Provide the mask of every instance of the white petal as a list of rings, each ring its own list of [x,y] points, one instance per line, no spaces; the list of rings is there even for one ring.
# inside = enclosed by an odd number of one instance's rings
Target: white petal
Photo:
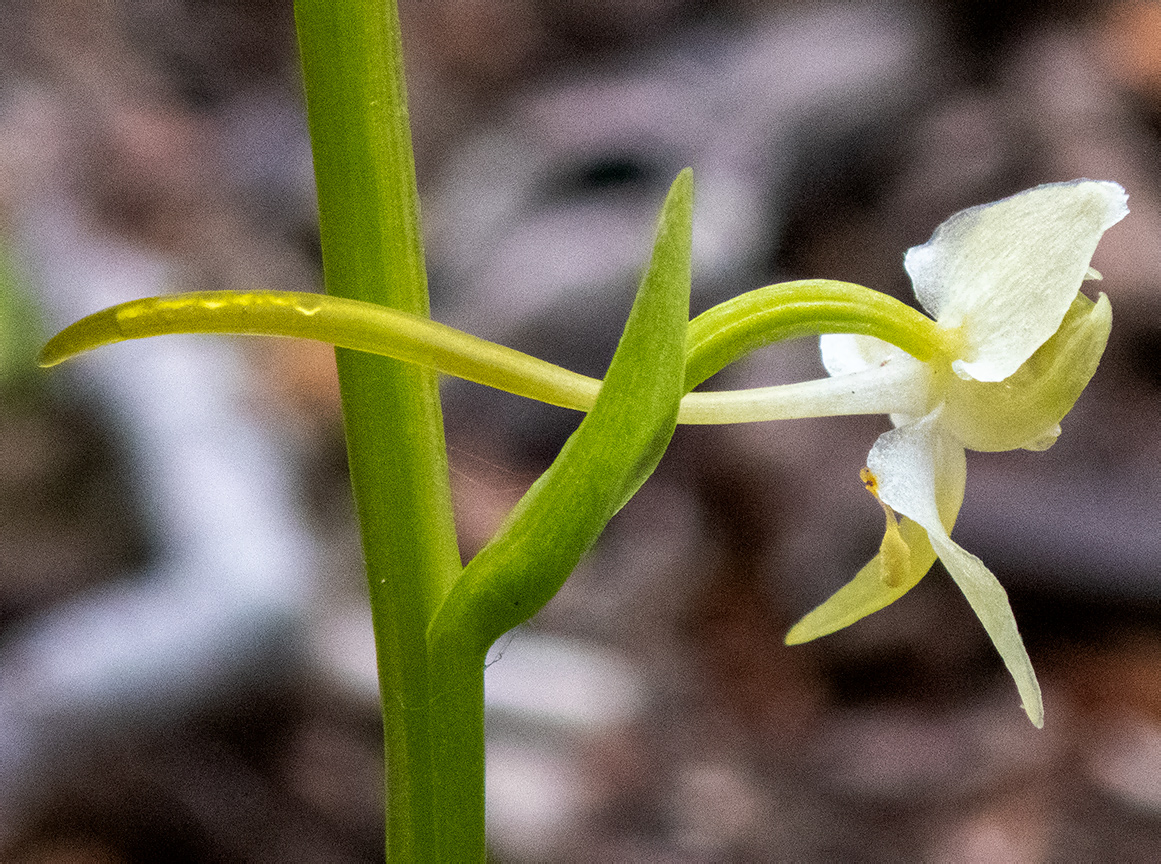
[[[905,424],[880,436],[868,456],[867,467],[877,477],[880,499],[898,512],[921,524],[929,531],[934,527],[940,530],[950,529],[962,504],[966,478],[966,462],[962,445],[942,432],[940,424],[941,407],[919,419]]]
[[[891,507],[923,526],[934,549],[980,619],[1016,683],[1028,716],[1037,727],[1043,726],[1043,710],[1039,686],[1019,632],[1004,589],[982,562],[951,540],[948,533],[962,503],[966,471],[963,447],[951,437],[940,433],[939,408],[922,419],[883,434],[877,441],[868,458],[868,468],[877,476],[880,498]]]
[[[882,365],[887,362],[897,358],[910,357],[902,349],[872,336],[849,334],[825,334],[820,337],[819,343],[821,358],[824,366],[831,376],[851,374]]]
[[[1055,332],[1089,271],[1089,261],[1103,232],[1127,215],[1126,194],[1117,183],[1081,180],[1043,185],[1003,200],[961,211],[940,225],[928,243],[909,249],[904,261],[920,303],[946,328],[964,328],[965,344],[963,355],[954,364],[957,373],[982,381],[1001,381],[1010,375]]]

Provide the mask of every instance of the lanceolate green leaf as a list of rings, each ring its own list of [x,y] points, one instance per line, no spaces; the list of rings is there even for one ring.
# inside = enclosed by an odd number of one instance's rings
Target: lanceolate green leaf
[[[596,403],[552,465],[517,505],[503,529],[468,565],[432,624],[432,643],[468,624],[482,652],[501,634],[530,617],[553,596],[610,519],[651,474],[673,434],[683,389],[690,283],[692,176],[687,169],[678,176],[663,207],[652,258]]]
[[[525,620],[553,596],[610,519],[654,469],[674,431],[683,382],[690,282],[692,178],[688,170],[678,176],[663,208],[652,260],[596,403],[552,465],[521,500],[498,535],[468,564],[427,630],[432,679],[430,707],[434,727],[432,743],[434,779],[444,798],[435,833],[438,845],[430,860],[479,861],[483,851],[470,827],[484,817],[483,764],[472,757],[483,749],[483,669],[486,650],[498,635]]]

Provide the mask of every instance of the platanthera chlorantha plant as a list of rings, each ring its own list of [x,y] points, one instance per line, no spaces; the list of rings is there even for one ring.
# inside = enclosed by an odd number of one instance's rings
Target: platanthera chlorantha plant
[[[484,861],[484,660],[491,643],[541,608],[659,462],[678,423],[731,423],[851,414],[890,414],[896,426],[875,442],[862,477],[885,511],[886,530],[879,554],[847,585],[791,629],[786,641],[801,642],[830,633],[900,598],[940,557],[969,600],[1010,670],[1033,724],[1044,720],[1038,687],[1002,587],[981,562],[949,539],[965,490],[965,451],[1047,447],[1100,360],[1110,328],[1109,303],[1079,294],[1101,233],[1125,215],[1125,194],[1116,184],[1088,181],[1048,185],[955,216],[905,259],[920,303],[933,317],[862,286],[824,280],[791,282],[751,291],[689,320],[693,181],[688,169],[677,177],[663,205],[651,257],[617,349],[603,380],[591,379],[431,321],[403,68],[401,31],[394,0],[294,0],[315,177],[326,296],[279,292],[203,292],[134,301],[95,313],[54,336],[40,356],[46,367],[110,342],[171,333],[247,333],[309,338],[335,344],[352,485],[362,541],[376,648],[385,744],[387,855],[397,861]],[[455,542],[437,371],[587,413],[548,470],[531,487],[490,541],[465,567]],[[828,378],[786,386],[729,392],[693,393],[698,384],[752,350],[782,339],[820,334]]]
[[[1083,280],[1100,276],[1088,265],[1101,235],[1127,214],[1126,193],[1116,183],[1080,180],[1043,186],[956,214],[941,225],[927,244],[910,249],[903,260],[918,299],[934,320],[887,296],[853,284],[816,279],[779,284],[743,294],[698,316],[688,325],[678,423],[711,424],[856,414],[889,414],[896,428],[881,435],[870,451],[862,479],[886,512],[886,531],[879,553],[849,583],[795,625],[785,639],[793,645],[842,629],[904,596],[939,558],[965,595],[1013,676],[1028,716],[1037,727],[1043,724],[1042,696],[1003,588],[983,563],[949,538],[965,492],[965,451],[1044,450],[1057,439],[1062,421],[1095,372],[1111,330],[1111,306],[1103,293],[1095,303],[1079,291]],[[132,301],[88,316],[55,336],[42,351],[41,364],[49,367],[87,349],[128,339],[172,333],[240,333],[303,337],[406,361],[567,408],[590,411],[600,400],[603,383],[422,318],[369,303],[319,295],[261,291],[248,293],[202,292]],[[762,345],[810,333],[821,334],[821,355],[830,378],[779,387],[704,393],[688,392],[729,363]],[[663,211],[654,263],[637,302],[646,302],[651,277],[666,267],[666,254],[688,267],[689,171],[679,176]],[[495,637],[536,610],[503,610],[503,602],[489,602]],[[644,479],[644,470],[610,501],[609,517]],[[509,529],[530,509],[525,499],[509,522]],[[485,562],[495,556],[491,544],[478,557]],[[595,443],[598,448],[617,448],[616,439]],[[552,594],[538,592],[536,609]],[[652,362],[647,351],[637,365]],[[447,602],[459,602],[454,588]]]

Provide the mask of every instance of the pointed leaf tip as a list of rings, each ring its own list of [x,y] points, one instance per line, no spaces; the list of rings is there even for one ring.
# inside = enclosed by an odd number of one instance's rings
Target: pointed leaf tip
[[[483,647],[539,610],[558,590],[608,522],[652,473],[673,435],[685,380],[685,344],[688,331],[692,235],[692,173],[687,169],[677,176],[662,206],[649,263],[617,349],[593,407],[552,464],[514,508],[503,528],[470,562],[436,614],[429,631],[433,643],[472,631]]]

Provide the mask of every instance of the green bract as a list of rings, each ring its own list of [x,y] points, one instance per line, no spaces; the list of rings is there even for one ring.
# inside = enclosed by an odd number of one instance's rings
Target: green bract
[[[965,484],[965,450],[1044,449],[1054,441],[1061,421],[1093,375],[1107,341],[1112,316],[1105,296],[1094,303],[1078,293],[1101,234],[1127,214],[1125,191],[1115,183],[1082,180],[1041,186],[995,203],[964,210],[941,225],[928,243],[910,250],[904,260],[919,301],[947,332],[952,351],[924,362],[870,336],[824,335],[821,340],[822,359],[832,376],[859,375],[864,396],[877,392],[897,428],[881,435],[868,456],[869,486],[888,509],[888,530],[882,550],[853,580],[799,622],[787,635],[787,643],[800,643],[840,629],[896,600],[917,583],[939,556],[977,613],[1015,680],[1030,720],[1041,727],[1044,712],[1039,687],[1002,586],[982,562],[948,537],[962,503]],[[895,531],[892,510],[906,517]]]

